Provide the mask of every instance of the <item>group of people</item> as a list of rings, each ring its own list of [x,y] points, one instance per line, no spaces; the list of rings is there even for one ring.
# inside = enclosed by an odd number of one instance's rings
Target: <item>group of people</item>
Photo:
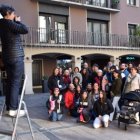
[[[47,103],[48,110],[49,114],[49,119],[52,121],[58,121],[62,119],[64,112],[72,116],[77,118],[77,122],[87,123],[93,119],[93,127],[98,128],[102,126],[107,127],[114,119],[118,119],[121,105],[120,99],[123,94],[129,94],[130,91],[135,91],[136,89],[140,89],[140,82],[139,67],[137,67],[132,64],[128,64],[122,63],[119,67],[114,65],[109,61],[107,65],[103,70],[99,69],[99,65],[95,64],[89,69],[88,63],[84,62],[81,72],[77,66],[72,71],[72,68],[68,68],[64,70],[61,68],[56,68],[53,70],[53,74],[49,77],[48,82],[48,86],[50,90],[50,97]],[[138,113],[136,118],[139,122],[139,115]]]

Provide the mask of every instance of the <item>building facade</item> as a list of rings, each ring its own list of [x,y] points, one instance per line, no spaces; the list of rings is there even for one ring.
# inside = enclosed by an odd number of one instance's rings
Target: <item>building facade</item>
[[[21,18],[25,24],[29,26],[29,34],[25,36],[22,36],[23,40],[23,45],[25,52],[25,71],[28,75],[28,82],[26,92],[28,94],[34,92],[33,89],[40,87],[42,78],[45,75],[49,76],[52,72],[52,70],[56,65],[65,66],[78,66],[80,69],[82,62],[88,62],[90,66],[94,63],[98,63],[102,68],[106,65],[109,60],[116,64],[119,64],[119,62],[134,62],[139,65],[140,61],[140,50],[139,52],[140,45],[140,41],[139,37],[135,34],[137,27],[140,23],[139,12],[140,14],[140,0],[1,0],[0,4],[5,4],[12,5],[16,10],[17,14],[21,16]]]

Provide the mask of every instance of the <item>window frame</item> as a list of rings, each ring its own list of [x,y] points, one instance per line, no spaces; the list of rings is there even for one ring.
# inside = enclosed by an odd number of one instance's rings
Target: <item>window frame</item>
[[[89,37],[89,41],[88,39],[89,44],[98,45],[99,45],[103,46],[108,44],[108,37],[107,36],[109,32],[109,26],[108,22],[104,21],[96,20],[89,20],[91,19],[87,20],[87,27],[89,24],[90,22],[91,26],[91,30],[93,31],[89,31],[88,29],[90,28],[88,26],[87,28],[87,33]],[[95,24],[98,23],[100,27],[100,32],[98,33],[94,32],[94,24]],[[102,32],[102,25],[106,25],[106,33]]]
[[[127,5],[130,6],[135,6],[136,8],[137,4],[137,0],[127,0]]]
[[[130,26],[132,30],[133,29],[136,31],[137,25],[139,24],[128,23],[128,36],[134,36],[134,34],[130,34]],[[132,28],[133,26],[134,28]]]

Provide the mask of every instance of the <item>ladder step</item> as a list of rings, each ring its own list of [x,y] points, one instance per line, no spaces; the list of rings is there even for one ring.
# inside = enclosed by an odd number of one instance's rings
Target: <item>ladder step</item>
[[[8,130],[0,129],[0,134],[11,136],[12,136],[13,131]]]

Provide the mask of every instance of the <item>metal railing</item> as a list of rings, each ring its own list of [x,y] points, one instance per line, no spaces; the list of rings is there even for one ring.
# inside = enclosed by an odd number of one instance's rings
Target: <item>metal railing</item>
[[[113,1],[111,0],[104,0],[106,1],[98,0],[60,0],[61,2],[65,1],[63,2],[70,2],[82,4],[90,5],[102,7],[108,8],[119,9],[119,3],[115,2],[117,3],[113,3]]]
[[[97,47],[106,46],[110,46],[111,48],[118,47],[129,47],[130,49],[133,48],[139,48],[140,46],[140,37],[138,36],[119,35],[115,34],[101,33],[85,32],[77,31],[59,30],[50,30],[39,28],[40,29],[30,28],[29,30],[29,34],[22,36],[22,40],[24,45],[40,45],[53,44],[73,45],[82,45],[86,47],[90,47],[99,46]]]
[[[58,46],[62,45],[67,46],[82,47],[99,48],[103,48],[102,46],[106,47],[107,48],[116,48],[114,49],[121,48],[128,48],[126,49],[140,48],[140,37],[138,36],[119,35],[115,34],[101,33],[85,32],[77,31],[59,30],[51,30],[40,28],[29,28],[29,32],[27,35],[23,35],[22,37],[22,41],[24,46],[33,46],[31,47],[38,46],[50,46],[48,45],[55,46],[59,45]]]

